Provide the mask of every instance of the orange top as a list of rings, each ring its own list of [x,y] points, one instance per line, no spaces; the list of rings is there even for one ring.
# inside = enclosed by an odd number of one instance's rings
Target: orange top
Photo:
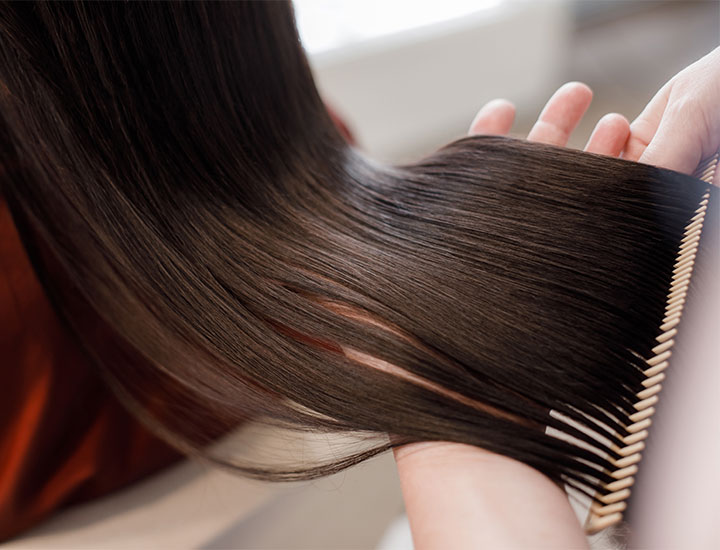
[[[32,267],[5,201],[0,196],[0,542],[35,525],[63,506],[96,498],[127,485],[180,459],[180,454],[152,435],[119,404],[55,313]],[[351,144],[355,143],[352,134],[339,116],[330,108],[329,113],[340,132]],[[233,424],[224,425],[219,418],[204,429],[211,439],[222,434]],[[102,339],[105,335],[97,322],[92,328]],[[154,404],[158,412],[163,406],[163,402]]]
[[[129,484],[179,459],[181,455],[147,432],[115,399],[54,312],[29,261],[5,201],[0,198],[0,541],[19,533],[44,519],[61,507],[100,496]]]

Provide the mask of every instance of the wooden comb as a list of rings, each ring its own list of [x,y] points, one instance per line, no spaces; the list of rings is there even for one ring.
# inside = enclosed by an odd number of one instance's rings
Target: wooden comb
[[[586,533],[591,534],[620,523],[623,516],[642,454],[655,409],[670,360],[675,335],[681,319],[694,266],[709,199],[709,192],[705,192],[695,213],[687,225],[679,247],[671,284],[668,293],[664,319],[660,327],[661,334],[657,338],[658,344],[652,350],[652,356],[646,359],[647,367],[642,385],[643,389],[637,393],[637,401],[634,406],[636,412],[628,417],[630,422],[625,428],[625,433],[617,434],[625,445],[611,447],[621,457],[612,461],[616,469],[607,472],[615,480],[606,484],[595,494],[597,501],[591,504],[585,526]],[[707,183],[712,183],[720,156],[719,152],[700,164],[693,175]]]

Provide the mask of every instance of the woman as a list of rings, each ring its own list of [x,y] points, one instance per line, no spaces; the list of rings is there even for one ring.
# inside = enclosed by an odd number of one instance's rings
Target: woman
[[[3,192],[38,272],[64,321],[120,399],[160,436],[187,454],[206,454],[207,445],[246,419],[269,421],[296,429],[360,433],[366,439],[390,432],[394,438],[325,464],[271,468],[210,455],[249,475],[286,480],[330,473],[393,446],[429,439],[467,442],[530,464],[558,483],[602,482],[606,460],[544,435],[550,408],[575,416],[600,392],[606,404],[629,397],[622,385],[637,380],[631,349],[643,352],[658,324],[645,316],[667,285],[660,279],[650,292],[645,283],[658,268],[672,263],[676,243],[663,240],[664,233],[678,234],[703,189],[679,177],[612,161],[498,139],[466,140],[413,167],[378,167],[347,146],[334,129],[314,87],[286,3],[251,4],[11,6],[3,11],[2,83]],[[571,348],[588,359],[583,365],[552,365],[560,374],[547,386],[540,344],[532,341],[539,325],[543,336],[564,335],[549,348],[555,354]],[[620,231],[616,248],[607,251],[603,243],[618,211],[661,248],[628,241]],[[566,186],[580,177],[594,182],[603,195],[591,227],[576,212],[599,198]],[[628,270],[627,279],[587,273],[587,249]],[[596,357],[586,343],[602,332],[602,349],[620,359],[599,377]],[[652,204],[671,217],[660,227],[628,204]],[[589,308],[617,322],[616,333],[592,318],[577,322],[578,312]],[[610,303],[630,299],[639,313],[618,319]],[[573,327],[557,326],[567,316],[547,314],[549,302],[574,317]],[[552,222],[555,241],[533,238]],[[564,256],[561,263],[535,262],[550,252]],[[542,289],[552,280],[564,282],[550,294]],[[560,218],[551,205],[566,207]],[[474,343],[479,330],[487,341]],[[578,373],[585,387],[572,382]]]

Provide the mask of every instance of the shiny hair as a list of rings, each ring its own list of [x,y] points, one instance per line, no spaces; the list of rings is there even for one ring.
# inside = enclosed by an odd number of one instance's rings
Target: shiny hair
[[[475,445],[523,461],[553,479],[589,492],[608,480],[616,443],[642,383],[645,363],[658,336],[675,259],[683,231],[708,186],[690,177],[635,163],[506,138],[474,137],[458,140],[419,162],[402,166],[381,166],[347,143],[334,126],[315,87],[288,2],[88,3],[6,3],[0,9],[0,188],[54,306],[125,405],[164,439],[184,452],[230,466],[247,475],[268,479],[297,479],[329,474],[396,445],[423,440],[449,440]],[[326,461],[274,464],[213,455],[210,444],[232,428],[251,422],[266,422],[302,432],[353,434],[368,445],[347,447]]]

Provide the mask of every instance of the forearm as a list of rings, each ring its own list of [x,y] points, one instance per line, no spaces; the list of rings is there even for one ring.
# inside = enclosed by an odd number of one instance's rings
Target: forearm
[[[522,463],[472,446],[450,443],[419,443],[398,449],[395,454],[404,498],[416,549],[461,548],[588,548],[587,541],[564,492],[541,473]]]

